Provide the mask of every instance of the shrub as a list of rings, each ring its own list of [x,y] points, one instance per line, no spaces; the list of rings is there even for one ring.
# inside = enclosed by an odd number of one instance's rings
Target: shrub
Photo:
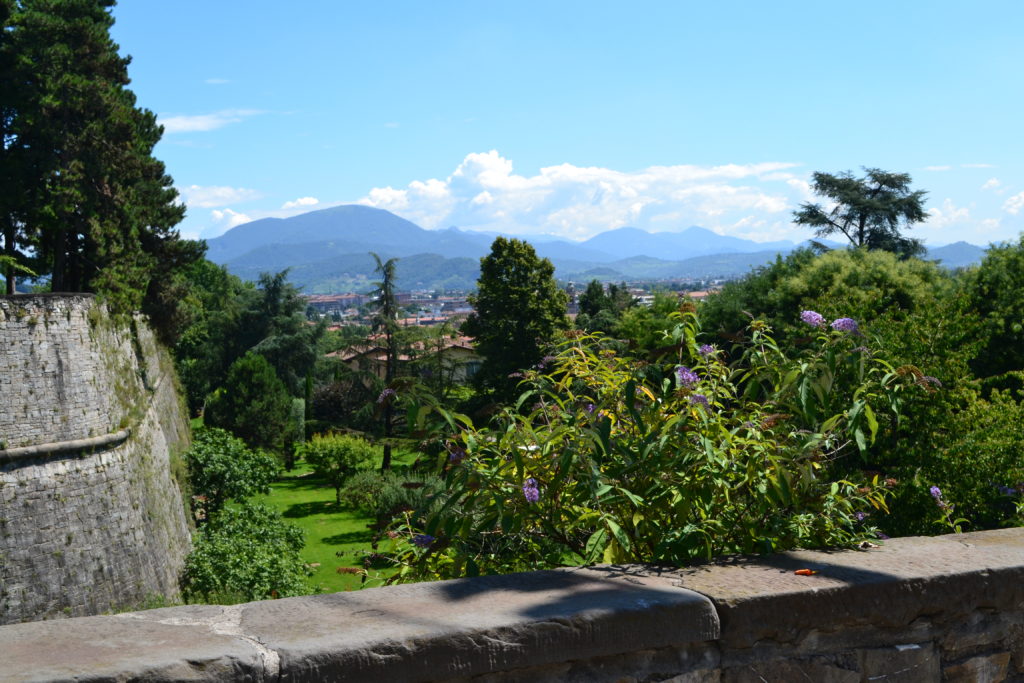
[[[414,512],[418,517],[429,511],[436,495],[444,488],[443,481],[436,475],[390,471],[385,472],[365,471],[353,475],[345,484],[341,494],[342,501],[380,521],[385,521],[402,512]]]
[[[588,562],[654,562],[678,565],[727,553],[769,552],[792,548],[848,545],[874,533],[864,516],[885,507],[886,492],[877,480],[861,474],[860,467],[871,460],[874,439],[894,428],[905,392],[915,386],[914,374],[892,367],[867,351],[852,319],[835,320],[832,327],[809,328],[816,340],[810,348],[791,358],[775,345],[764,325],[756,323],[738,361],[729,366],[723,352],[699,343],[693,314],[683,314],[673,333],[681,349],[678,366],[654,366],[627,360],[581,336],[568,339],[548,374],[527,373],[528,391],[488,429],[463,428],[452,439],[453,464],[441,502],[423,525],[405,524],[393,528],[400,580],[498,573]]]
[[[284,522],[279,513],[263,505],[246,504],[236,508],[229,507],[222,510],[197,534],[192,552],[187,558],[183,581],[183,592],[190,602],[214,602],[223,604],[308,594],[309,589],[305,581],[309,571],[299,555],[304,543],[302,530]]]
[[[292,400],[285,386],[267,360],[260,355],[249,353],[231,365],[223,387],[219,388],[209,399],[205,413],[205,424],[229,430],[253,448],[264,448],[280,454],[296,437],[296,428],[292,418]]]
[[[343,434],[318,434],[300,448],[303,456],[314,469],[317,474],[327,480],[336,489],[336,501],[342,503],[341,489],[347,479],[358,470],[372,467],[381,450],[362,438]]]

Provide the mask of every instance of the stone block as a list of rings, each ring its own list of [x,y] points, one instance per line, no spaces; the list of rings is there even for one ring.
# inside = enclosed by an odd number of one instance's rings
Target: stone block
[[[650,576],[612,576],[597,570],[577,569],[386,587],[370,591],[289,599],[245,605],[240,622],[243,631],[280,655],[282,681],[402,680],[411,681],[459,679],[493,672],[533,667],[710,640],[718,637],[718,621],[708,599]]]
[[[1007,651],[994,654],[973,657],[962,662],[945,667],[942,672],[944,681],[948,683],[1000,683],[1007,679],[1010,655]]]

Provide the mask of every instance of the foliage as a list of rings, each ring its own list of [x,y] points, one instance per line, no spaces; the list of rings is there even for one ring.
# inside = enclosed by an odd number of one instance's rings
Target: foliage
[[[272,365],[292,396],[304,396],[306,378],[320,357],[320,342],[326,330],[326,324],[310,325],[304,320],[305,303],[298,291],[286,281],[286,273],[262,274],[256,288],[228,273],[226,269],[207,261],[202,261],[188,268],[186,275],[190,284],[185,300],[187,314],[191,322],[175,345],[174,352],[191,410],[199,413],[205,399],[211,392],[224,384],[230,366],[247,353],[254,352],[262,356]]]
[[[1015,517],[1016,508],[1024,498],[1024,436],[1019,426],[1024,422],[1024,405],[1006,392],[994,391],[987,401],[976,390],[964,386],[939,396],[942,400],[916,407],[913,424],[905,430],[890,450],[891,456],[882,466],[883,475],[897,480],[894,502],[888,515],[877,521],[891,535],[927,534],[945,529],[945,511],[939,507],[937,498],[930,494],[930,486],[940,487],[943,502],[954,509],[956,517],[964,519],[964,527],[974,530],[997,528],[1009,524],[1021,525],[1024,520]]]
[[[981,264],[967,275],[967,288],[970,298],[970,306],[981,316],[985,343],[983,351],[977,356],[972,365],[976,373],[982,377],[996,376],[1013,370],[1024,370],[1024,233],[1016,243],[1009,242],[990,246]]]
[[[175,285],[175,272],[202,255],[203,245],[182,241],[174,227],[184,215],[184,206],[176,202],[177,194],[163,164],[151,155],[163,132],[152,112],[138,107],[127,76],[128,58],[120,56],[110,36],[112,0],[25,0],[3,3],[3,27],[0,42],[0,67],[3,71],[2,144],[0,148],[0,179],[5,189],[0,204],[0,217],[5,255],[43,275],[49,275],[53,291],[93,291],[102,296],[116,315],[146,308],[157,325],[176,323],[165,288]],[[7,266],[8,288],[13,284],[13,270]]]
[[[619,285],[610,283],[606,292],[602,283],[595,279],[590,282],[585,290],[578,298],[579,312],[576,321],[578,327],[587,331],[594,331],[611,332],[624,311],[634,305],[634,300],[624,282]]]
[[[379,452],[378,448],[361,438],[343,434],[317,434],[301,447],[301,455],[313,468],[317,475],[323,478],[335,489],[337,502],[342,503],[341,489],[347,479],[353,475],[357,470],[372,467]]]
[[[361,471],[347,480],[341,493],[341,501],[361,511],[371,515],[379,521],[387,521],[400,513],[413,513],[418,517],[428,512],[434,499],[444,488],[443,482],[437,475],[406,472],[395,472]]]
[[[279,513],[263,505],[249,503],[236,507],[226,507],[210,520],[197,534],[191,554],[187,558],[182,584],[187,601],[226,604],[256,600],[303,595],[309,592],[305,579],[309,572],[299,555],[304,543],[302,531],[283,521]]]
[[[854,249],[830,251],[816,256],[811,250],[801,250],[752,273],[742,280],[726,284],[720,292],[713,294],[701,305],[700,316],[705,328],[719,333],[721,339],[733,339],[754,318],[764,319],[777,331],[779,338],[783,343],[806,335],[806,329],[793,318],[792,310],[816,310],[829,317],[848,316],[869,327],[882,318],[897,322],[932,306],[953,291],[954,283],[950,275],[934,263],[911,259],[902,260],[889,252]]]
[[[205,498],[202,506],[207,520],[218,513],[229,499],[239,502],[255,495],[268,493],[270,484],[279,473],[280,467],[276,459],[266,454],[252,451],[244,442],[221,429],[205,427],[194,431],[192,446],[186,454],[191,487],[194,494]]]
[[[376,311],[373,321],[372,330],[384,333],[386,359],[384,380],[387,388],[393,390],[393,384],[396,374],[398,359],[398,349],[396,335],[398,327],[397,319],[398,307],[395,295],[395,271],[397,259],[392,258],[383,263],[377,253],[371,253],[376,263],[376,271],[382,278],[377,284],[373,305]],[[392,435],[394,411],[392,401],[385,401],[381,413],[385,437],[381,470],[386,471],[391,467],[391,446],[390,439]]]
[[[850,172],[832,174],[817,172],[813,174],[812,187],[815,193],[827,199],[832,208],[828,210],[820,204],[805,202],[794,214],[794,223],[814,227],[816,236],[825,237],[838,233],[844,236],[853,247],[886,250],[904,257],[915,256],[925,252],[921,240],[904,237],[901,232],[927,219],[923,204],[927,193],[921,190],[911,191],[911,175],[886,172],[876,168],[865,168],[865,177],[857,178]]]
[[[814,347],[789,357],[776,346],[763,325],[755,325],[739,362],[728,366],[721,351],[698,344],[692,314],[686,314],[674,332],[689,367],[654,366],[628,361],[605,349],[594,353],[590,337],[569,339],[549,374],[533,374],[518,406],[532,408],[528,415],[510,406],[491,431],[476,430],[463,416],[448,416],[460,428],[450,447],[459,462],[450,473],[441,507],[421,526],[412,523],[395,529],[404,540],[397,548],[402,578],[448,577],[532,569],[579,562],[658,562],[678,565],[727,553],[769,552],[796,547],[847,545],[873,532],[860,518],[885,507],[885,490],[858,469],[872,458],[873,442],[893,429],[912,378],[859,348],[863,343],[846,322],[818,329]]]
[[[484,359],[481,369],[474,379],[479,386],[494,391],[499,398],[512,396],[518,381],[512,374],[535,365],[542,358],[544,346],[552,340],[556,331],[565,326],[566,294],[558,288],[553,276],[554,268],[549,260],[538,258],[532,246],[524,241],[499,237],[493,241],[490,254],[482,258],[477,293],[469,298],[474,310],[462,327],[462,332],[474,338],[477,350]]]
[[[646,354],[656,351],[668,343],[668,333],[677,326],[680,301],[677,295],[671,292],[656,292],[651,306],[637,306],[627,309],[623,314],[614,329],[616,335],[627,340],[639,353]]]
[[[286,446],[295,440],[294,424],[291,418],[292,410],[292,401],[285,386],[277,376],[273,368],[263,356],[251,353],[236,361],[230,368],[224,386],[216,391],[208,400],[205,416],[206,424],[228,430],[254,448],[263,448],[282,454]]]

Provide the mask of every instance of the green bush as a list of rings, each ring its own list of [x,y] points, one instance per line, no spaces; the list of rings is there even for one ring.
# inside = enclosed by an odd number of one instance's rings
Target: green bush
[[[345,484],[341,493],[341,501],[380,521],[385,521],[402,512],[412,512],[419,516],[429,511],[436,496],[444,487],[443,481],[436,475],[390,471],[385,472],[365,471],[353,475]]]
[[[193,550],[187,559],[183,580],[183,593],[189,602],[209,602],[223,604],[308,594],[309,589],[305,580],[309,570],[298,555],[304,544],[303,531],[284,522],[278,512],[266,506],[255,504],[245,505],[225,508],[212,518],[196,536]]]
[[[722,351],[697,343],[694,316],[685,314],[673,332],[687,366],[654,366],[625,359],[581,336],[568,340],[548,374],[528,373],[530,389],[488,429],[463,428],[452,439],[453,463],[440,506],[423,523],[394,527],[400,580],[498,573],[589,562],[653,562],[679,565],[723,554],[848,545],[875,533],[864,516],[885,508],[886,490],[859,469],[873,457],[873,442],[895,428],[905,393],[915,390],[914,375],[895,369],[867,350],[852,321],[835,321],[838,328],[816,327],[812,347],[791,357],[777,347],[762,324],[754,324],[740,360],[729,366]],[[464,415],[451,422],[465,425]]]
[[[314,469],[317,475],[328,481],[335,489],[337,502],[342,503],[341,489],[347,479],[361,469],[371,468],[380,453],[380,449],[361,438],[343,434],[328,433],[323,435],[317,434],[301,447],[301,453],[304,458]]]
[[[224,386],[216,390],[208,400],[205,413],[205,424],[228,430],[254,448],[263,448],[281,454],[297,436],[295,423],[292,418],[292,398],[268,361],[260,355],[249,353],[233,363],[229,370]]]
[[[191,448],[186,454],[189,472],[189,479],[194,496],[203,498],[199,505],[203,510],[203,517],[207,519],[220,511],[229,499],[241,501],[254,495],[269,493],[269,485],[279,473],[280,466],[276,459],[268,454],[251,451],[244,442],[221,429],[206,427],[195,430]]]

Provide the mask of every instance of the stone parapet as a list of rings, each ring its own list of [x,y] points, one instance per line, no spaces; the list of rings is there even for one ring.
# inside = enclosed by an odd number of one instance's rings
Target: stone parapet
[[[1024,528],[939,537],[894,539],[864,551],[798,551],[756,558],[730,558],[700,567],[674,569],[640,566],[606,566],[398,586],[229,606],[193,606],[0,627],[0,678],[30,681],[84,680],[335,681],[673,681],[677,683],[760,681],[1024,681]]]

